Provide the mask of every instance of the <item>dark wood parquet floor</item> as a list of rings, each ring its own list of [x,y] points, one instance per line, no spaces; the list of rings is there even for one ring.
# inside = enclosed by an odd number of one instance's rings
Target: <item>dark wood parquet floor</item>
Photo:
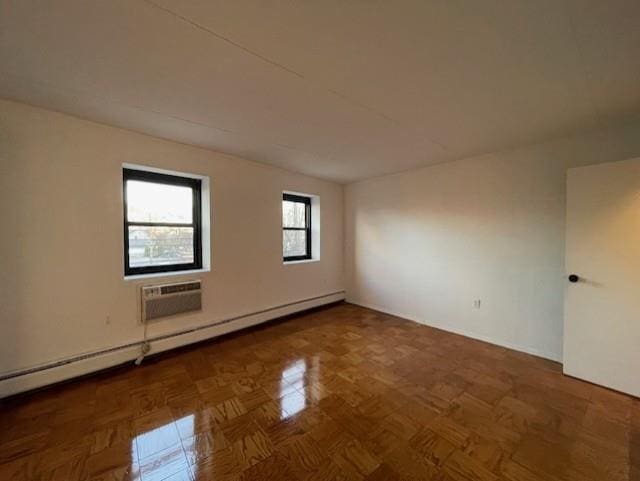
[[[5,402],[0,417],[0,479],[39,481],[111,480],[322,481],[353,480],[520,481],[640,481],[640,400],[563,376],[559,364],[448,333],[352,305],[341,304],[145,361],[141,367],[127,367]]]

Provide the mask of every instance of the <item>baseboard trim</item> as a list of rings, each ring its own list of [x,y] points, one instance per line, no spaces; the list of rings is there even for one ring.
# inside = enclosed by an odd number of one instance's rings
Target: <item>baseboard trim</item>
[[[461,329],[457,329],[446,326],[439,325],[405,314],[393,311],[383,307],[362,302],[351,299],[346,299],[346,302],[363,307],[398,317],[431,327],[481,341],[498,346],[503,347],[521,352],[556,362],[562,363],[561,358],[555,353],[539,350],[535,348],[520,345],[495,339],[484,335]]]
[[[118,346],[60,360],[30,368],[11,372],[0,375],[0,399],[113,367],[135,360],[139,356],[141,341]],[[206,324],[201,326],[164,335],[150,338],[151,350],[148,355],[154,354],[213,338],[286,316],[340,301],[345,300],[345,291],[338,291],[284,304]]]

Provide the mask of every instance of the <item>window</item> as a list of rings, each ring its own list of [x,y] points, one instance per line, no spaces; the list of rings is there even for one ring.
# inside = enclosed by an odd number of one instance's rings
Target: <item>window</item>
[[[283,218],[283,257],[284,261],[293,261],[298,260],[311,259],[312,255],[311,250],[312,245],[311,240],[311,198],[292,194],[284,193],[282,202]]]
[[[201,202],[202,190],[201,179],[123,168],[124,210],[124,245],[125,275],[132,275],[202,269],[202,206]]]

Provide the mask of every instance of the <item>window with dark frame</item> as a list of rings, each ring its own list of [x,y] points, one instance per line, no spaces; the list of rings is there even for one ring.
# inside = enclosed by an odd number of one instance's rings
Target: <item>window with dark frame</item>
[[[311,245],[311,198],[299,195],[284,193],[282,202],[283,220],[283,259],[285,262],[292,261],[303,260],[312,258]]]
[[[194,270],[202,268],[202,208],[201,204],[202,184],[200,179],[133,169],[123,168],[124,217],[124,246],[125,276],[134,275]]]

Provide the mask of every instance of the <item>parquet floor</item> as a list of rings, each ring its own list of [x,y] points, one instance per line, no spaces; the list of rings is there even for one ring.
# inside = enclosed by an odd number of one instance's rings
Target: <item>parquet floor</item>
[[[350,480],[523,481],[640,481],[640,401],[561,375],[561,365],[347,304],[341,304],[145,361],[141,368],[127,367],[6,402],[0,414],[0,479],[39,481],[109,480],[324,481]]]

